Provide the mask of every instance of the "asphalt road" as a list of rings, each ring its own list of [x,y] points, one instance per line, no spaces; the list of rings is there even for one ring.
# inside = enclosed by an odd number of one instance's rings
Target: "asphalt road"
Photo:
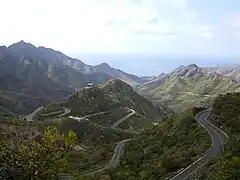
[[[74,119],[78,121],[85,120],[88,118],[99,115],[105,114],[111,112],[109,111],[105,111],[101,112],[95,113],[80,117],[75,117],[71,116],[68,118],[73,119]]]
[[[123,155],[124,151],[124,147],[125,143],[131,140],[132,139],[125,139],[127,140],[123,140],[118,143],[115,148],[114,153],[111,159],[106,166],[103,167],[96,170],[85,172],[87,173],[82,173],[81,176],[91,175],[97,173],[97,172],[101,172],[107,169],[115,168],[119,165],[120,161],[120,157]],[[113,129],[114,129],[122,122],[130,117],[135,114],[135,111],[131,109],[131,113],[122,118],[110,127]]]
[[[64,112],[62,114],[58,115],[58,117],[62,117],[65,116],[71,112],[70,110],[64,107],[62,108],[64,108]]]
[[[33,121],[33,117],[45,107],[43,106],[41,106],[39,107],[31,113],[25,116],[25,119],[28,121],[26,122],[30,122]]]
[[[114,154],[108,164],[104,169],[105,171],[105,169],[116,168],[120,163],[120,157],[123,155],[124,151],[124,147],[125,143],[133,139],[125,139],[127,140],[123,140],[119,142],[115,148]]]
[[[136,113],[135,110],[131,109],[130,108],[131,113],[130,113],[116,122],[110,127],[114,129],[117,128],[117,126],[127,119],[132,116]]]
[[[133,139],[126,139],[119,142],[118,143],[115,148],[114,153],[112,157],[109,162],[105,165],[101,167],[93,169],[83,172],[80,173],[77,177],[87,176],[97,174],[95,173],[101,172],[108,169],[115,168],[119,165],[120,161],[120,157],[124,154],[124,147],[125,143]],[[118,125],[125,120],[135,114],[135,111],[131,109],[130,109],[131,111],[132,112],[122,118],[118,121],[114,125],[110,127],[112,129],[115,129],[117,126]],[[81,121],[81,119],[83,119],[87,117],[92,116],[98,115],[106,113],[107,112],[100,112],[102,113],[97,113],[82,117],[71,117],[71,118],[76,120]],[[71,174],[70,176],[68,175],[59,174],[59,177],[61,177],[61,179],[70,179],[74,177]],[[109,128],[101,125],[98,125],[104,128]]]
[[[115,148],[114,153],[110,161],[105,165],[97,168],[82,172],[77,175],[71,175],[63,174],[59,174],[59,178],[62,179],[67,179],[78,178],[86,176],[90,176],[108,169],[115,168],[120,164],[120,159],[121,157],[124,153],[124,147],[125,143],[133,139],[125,139],[127,140],[123,140],[118,143]]]
[[[171,180],[188,180],[193,179],[193,178],[198,170],[208,162],[211,158],[216,156],[221,150],[222,145],[227,141],[228,137],[225,133],[215,126],[209,121],[209,118],[211,110],[210,109],[208,110],[203,111],[196,115],[195,119],[207,130],[211,137],[212,141],[212,147],[206,152],[204,156],[203,156],[188,167],[178,173],[177,175],[170,179]]]
[[[99,172],[101,172],[108,169],[115,168],[120,164],[120,159],[121,157],[124,153],[124,147],[125,143],[131,140],[132,139],[125,139],[127,140],[123,140],[118,143],[115,148],[114,153],[111,159],[108,163],[108,164],[100,168],[91,170],[84,172],[81,173],[80,177],[85,176],[93,175]]]

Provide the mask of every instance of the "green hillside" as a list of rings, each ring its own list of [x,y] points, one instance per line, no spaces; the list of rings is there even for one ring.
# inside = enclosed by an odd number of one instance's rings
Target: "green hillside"
[[[229,137],[228,142],[225,146],[224,151],[219,158],[214,161],[210,162],[206,168],[202,171],[204,174],[203,178],[208,179],[212,179],[214,178],[224,180],[236,180],[240,179],[240,145],[239,141],[240,133],[240,93],[228,93],[226,94],[219,95],[213,104],[213,115],[217,126],[222,127],[223,131],[227,133]]]
[[[126,108],[117,108],[100,115],[89,117],[88,119],[93,122],[97,123],[101,125],[109,127],[119,120],[130,113],[129,112]]]
[[[73,116],[82,116],[94,113],[111,110],[121,107],[127,107],[136,111],[142,115],[150,118],[159,120],[166,117],[166,113],[161,109],[152,104],[152,103],[138,94],[133,90],[131,86],[119,80],[110,80],[106,84],[98,86],[94,86],[82,89],[76,92],[65,101],[63,105],[70,109]]]
[[[207,131],[194,119],[191,110],[184,113],[167,118],[157,126],[145,131],[133,140],[129,142],[125,145],[125,152],[121,160],[121,166],[116,169],[110,170],[107,173],[106,177],[116,180],[127,179],[137,180],[142,179],[156,180],[157,179],[164,179],[171,176],[179,170],[188,166],[204,154],[210,148],[211,140]],[[104,177],[105,175],[100,174],[91,179],[99,179]]]
[[[143,130],[147,128],[149,128],[154,124],[152,123],[156,123],[153,119],[149,118],[146,118],[146,117],[139,114],[134,114],[134,115],[130,117],[126,120],[120,124],[119,125],[118,127],[122,129],[126,129],[137,132],[141,132]]]
[[[205,105],[210,103],[219,93],[223,93],[235,91],[240,91],[240,84],[235,80],[231,77],[223,76],[219,74],[215,73],[206,73],[201,71],[201,68],[200,68],[190,76],[186,75],[188,73],[180,74],[174,73],[167,75],[167,79],[163,84],[152,86],[145,86],[138,89],[138,92],[142,95],[155,102],[159,104],[164,104],[168,106],[174,110],[180,112],[194,106],[201,105]],[[188,68],[187,71],[193,71],[192,69]]]
[[[135,180],[141,179],[152,180],[169,178],[177,171],[188,166],[189,165],[201,156],[209,149],[211,142],[210,136],[204,128],[199,125],[192,115],[193,113],[196,114],[195,110],[192,112],[188,111],[179,115],[173,116],[166,119],[157,126],[144,132],[134,140],[127,143],[125,149],[125,153],[121,161],[121,166],[116,169],[107,171],[106,173],[98,174],[94,177],[89,177],[88,180],[93,180],[103,178],[120,180],[125,178]],[[213,111],[213,118],[212,122],[215,124],[228,134],[229,139],[222,152],[218,157],[214,158],[199,171],[199,179],[224,180],[236,180],[240,179],[240,148],[239,144],[240,130],[240,93],[226,93],[218,96],[212,104]]]

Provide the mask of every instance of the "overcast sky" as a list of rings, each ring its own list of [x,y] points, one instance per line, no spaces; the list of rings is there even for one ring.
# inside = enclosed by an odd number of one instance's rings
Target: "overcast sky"
[[[9,45],[15,42],[22,40],[38,45],[42,45],[56,49],[68,54],[94,53],[98,52],[105,53],[133,53],[160,54],[202,56],[214,55],[223,56],[240,56],[240,0],[41,0],[37,1],[29,0],[7,0],[1,2],[1,8],[0,15],[1,19],[0,38],[0,44],[5,45]]]

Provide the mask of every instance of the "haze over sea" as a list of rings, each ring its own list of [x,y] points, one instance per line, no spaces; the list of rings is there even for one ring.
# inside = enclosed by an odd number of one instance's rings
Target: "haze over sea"
[[[101,53],[83,53],[77,55],[72,53],[72,56],[78,58],[87,64],[96,65],[105,62],[114,67],[115,68],[120,69],[129,73],[135,74],[139,76],[156,76],[162,73],[166,73],[171,71],[181,65],[186,65],[194,63],[201,67],[205,67],[222,65],[233,64],[240,64],[240,57],[234,56],[218,56],[220,57],[214,56],[195,56],[173,55],[152,54],[130,53],[105,53],[107,54]]]

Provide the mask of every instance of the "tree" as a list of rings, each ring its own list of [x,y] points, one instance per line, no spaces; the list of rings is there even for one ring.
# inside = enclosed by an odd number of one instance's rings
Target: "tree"
[[[238,157],[230,156],[232,155],[228,154],[221,158],[220,159],[218,163],[218,168],[219,170],[216,179],[223,180],[236,180],[240,179],[240,158]]]
[[[67,136],[62,135],[55,127],[47,127],[42,135],[39,133],[32,134],[34,133],[30,131],[21,131],[17,130],[11,133],[6,135],[1,142],[0,146],[1,150],[0,155],[0,179],[10,180],[11,179],[27,180],[54,179],[58,173],[63,172],[67,168],[66,155],[72,148],[76,144],[77,138],[76,134],[74,132],[70,131]]]

